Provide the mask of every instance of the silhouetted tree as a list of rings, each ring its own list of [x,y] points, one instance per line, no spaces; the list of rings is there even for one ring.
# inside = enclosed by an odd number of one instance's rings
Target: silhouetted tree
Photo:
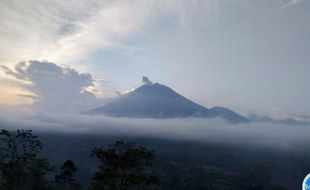
[[[134,143],[132,143],[121,141],[117,141],[112,145],[107,146],[109,147],[96,148],[92,151],[92,155],[96,156],[100,160],[99,170],[100,171],[96,172],[92,179],[92,188],[95,190],[125,190],[134,188],[137,189],[141,189],[146,187],[157,182],[157,177],[154,173],[154,171],[152,168],[152,163],[154,159],[154,151],[147,150],[144,146],[138,146]]]
[[[29,170],[27,173],[28,188],[24,188],[26,189],[33,190],[48,190],[52,189],[52,186],[50,182],[44,178],[46,174],[54,169],[54,168],[51,167],[47,159],[37,158],[32,164],[29,168]]]
[[[41,190],[48,186],[48,184],[43,178],[46,173],[51,170],[51,168],[48,163],[47,160],[39,158],[38,154],[42,148],[42,143],[39,141],[37,136],[33,135],[31,130],[21,130],[13,131],[1,130],[0,135],[0,139],[1,179],[1,188],[8,190]]]
[[[55,176],[55,189],[60,190],[76,190],[80,189],[80,186],[76,183],[75,178],[75,174],[77,170],[77,169],[74,164],[71,160],[67,160],[62,166],[61,168],[61,172],[60,174]]]

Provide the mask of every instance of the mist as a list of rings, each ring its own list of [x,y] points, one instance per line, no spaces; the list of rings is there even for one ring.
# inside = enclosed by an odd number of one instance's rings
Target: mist
[[[308,125],[288,125],[280,123],[268,122],[255,122],[240,124],[230,124],[223,120],[218,118],[212,119],[192,118],[156,119],[137,119],[87,115],[70,113],[68,114],[45,113],[22,112],[12,115],[8,111],[2,112],[0,118],[0,127],[8,130],[19,129],[31,129],[36,132],[49,133],[94,135],[107,135],[156,138],[181,140],[185,141],[208,142],[217,143],[242,145],[246,146],[251,145],[273,147],[273,148],[294,149],[309,145],[310,141],[307,134],[310,134],[310,129]]]

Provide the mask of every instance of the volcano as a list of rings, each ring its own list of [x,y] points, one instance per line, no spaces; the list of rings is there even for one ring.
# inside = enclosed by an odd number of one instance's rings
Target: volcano
[[[224,119],[231,123],[235,123],[248,122],[247,118],[227,108],[221,107],[214,107],[209,109],[190,100],[179,94],[170,88],[164,85],[157,83],[150,83],[148,82],[131,92],[121,95],[103,106],[94,109],[87,112],[87,114],[104,115],[116,117],[139,118],[155,118],[159,119],[176,118],[185,118],[189,117],[202,118],[212,118],[219,117]]]

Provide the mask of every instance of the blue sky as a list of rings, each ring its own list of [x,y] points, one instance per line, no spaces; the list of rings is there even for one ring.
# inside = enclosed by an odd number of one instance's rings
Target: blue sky
[[[141,76],[146,75],[153,81],[166,84],[187,97],[205,106],[210,107],[217,105],[231,108],[243,114],[257,113],[262,115],[285,116],[310,116],[310,89],[308,84],[310,68],[310,23],[310,0],[230,0],[196,0],[190,1],[180,0],[162,1],[135,0],[123,1],[112,0],[102,1],[39,1],[32,0],[24,1],[12,0],[0,2],[0,64],[12,69],[20,61],[37,60],[46,60],[61,66],[71,67],[81,73],[89,73],[97,79],[96,87],[102,97],[115,95],[115,91],[123,92],[141,85]],[[19,81],[1,72],[0,83],[5,93],[1,95],[0,105],[25,103],[20,96],[12,97],[18,93],[33,93],[40,92],[26,87]]]

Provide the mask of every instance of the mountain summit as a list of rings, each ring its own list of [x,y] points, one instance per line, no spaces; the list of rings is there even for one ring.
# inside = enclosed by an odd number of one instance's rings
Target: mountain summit
[[[124,94],[107,104],[103,106],[87,112],[89,114],[101,114],[116,117],[143,118],[181,118],[190,117],[211,118],[220,117],[225,119],[230,122],[234,123],[247,122],[248,119],[232,111],[227,108],[220,107],[216,107],[208,109],[192,101],[177,93],[170,88],[164,85],[157,83],[152,83],[147,77],[143,77],[144,84],[130,93]]]

